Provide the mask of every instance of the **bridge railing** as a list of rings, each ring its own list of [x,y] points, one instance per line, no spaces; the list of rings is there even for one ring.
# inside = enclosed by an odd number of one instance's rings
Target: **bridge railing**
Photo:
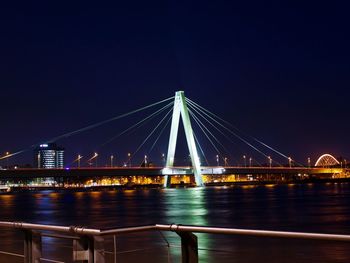
[[[45,239],[50,238],[55,238],[69,240],[73,245],[67,246],[71,251],[71,262],[76,262],[103,263],[107,262],[107,256],[112,256],[112,262],[117,262],[117,254],[122,252],[120,252],[115,239],[122,234],[127,234],[154,231],[161,232],[173,232],[177,234],[181,241],[181,254],[182,262],[186,262],[190,263],[199,262],[198,253],[198,238],[194,233],[216,234],[238,236],[247,236],[265,238],[303,239],[350,242],[350,235],[311,233],[259,230],[227,228],[197,226],[181,225],[174,224],[168,225],[161,224],[103,230],[72,226],[60,226],[35,224],[16,222],[0,222],[0,228],[8,230],[17,230],[23,233],[22,237],[23,247],[23,253],[16,253],[0,249],[0,254],[23,260],[22,262],[29,263],[45,262],[62,263],[64,262],[43,257],[43,248]],[[109,251],[105,246],[105,238],[112,238],[113,242],[113,251]],[[170,244],[166,241],[168,249]],[[134,252],[138,250],[127,251]]]

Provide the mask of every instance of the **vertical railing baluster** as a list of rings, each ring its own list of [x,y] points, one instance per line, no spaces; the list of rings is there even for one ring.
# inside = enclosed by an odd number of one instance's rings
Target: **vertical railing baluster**
[[[114,263],[117,263],[117,244],[116,235],[113,235],[114,247]]]
[[[94,236],[90,237],[93,242],[93,247],[94,261],[92,262],[97,263],[105,263],[105,259],[104,242],[104,238],[100,236]]]
[[[42,255],[42,247],[41,234],[38,232],[29,230],[25,230],[24,233],[24,263],[40,263],[40,259]]]

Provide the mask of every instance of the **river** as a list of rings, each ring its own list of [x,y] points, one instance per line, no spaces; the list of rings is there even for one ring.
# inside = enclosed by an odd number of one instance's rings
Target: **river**
[[[35,223],[61,225],[75,225],[96,228],[110,228],[154,224],[156,223],[212,226],[238,228],[350,234],[350,183],[315,183],[313,184],[303,184],[193,188],[120,190],[113,191],[77,192],[71,190],[27,192],[4,194],[0,195],[0,221],[21,221]],[[350,262],[350,253],[349,244],[338,242],[287,240],[272,238],[230,237],[219,235],[198,234],[200,262],[346,262]],[[118,259],[122,262],[158,262],[178,262],[180,253],[178,237],[173,233],[165,234],[164,238],[175,246],[168,251],[165,242],[159,233],[130,234],[117,238],[119,252]],[[66,243],[67,253],[49,246],[44,254],[49,257],[68,261],[71,257],[71,251]],[[14,234],[3,231],[0,236],[3,249],[13,247],[16,242],[20,242]],[[8,257],[0,258],[0,262],[22,262]],[[147,249],[131,252],[135,249]],[[50,244],[57,241],[48,240]]]

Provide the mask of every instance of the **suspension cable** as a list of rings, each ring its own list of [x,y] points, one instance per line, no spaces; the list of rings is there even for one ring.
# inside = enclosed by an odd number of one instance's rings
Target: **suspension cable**
[[[268,155],[267,155],[258,149],[250,143],[234,132],[219,122],[209,115],[202,111],[202,113],[203,113],[211,119],[216,123],[218,124],[232,134],[240,140],[248,145],[255,150],[261,154],[266,157],[268,157]],[[195,107],[197,106],[193,105],[191,106]],[[188,103],[191,104],[191,102]]]
[[[148,105],[137,109],[106,120],[85,127],[77,130],[60,135],[45,141],[44,142],[49,143],[51,143],[59,140],[65,138],[75,135],[88,130],[92,129],[122,118],[144,110],[153,107],[157,105],[173,99],[175,97],[173,96],[169,98],[167,98],[162,100]],[[36,147],[42,143],[41,141],[40,143],[34,144],[27,148],[18,151],[11,154],[0,157],[0,160],[8,158],[28,151]]]
[[[147,141],[152,135],[161,124],[172,111],[172,108],[161,120],[151,132],[144,140],[139,146],[133,154],[129,157],[128,161],[128,163],[135,154],[136,156],[136,154]]]
[[[216,146],[206,132],[203,128],[199,123],[200,122],[197,122],[196,118],[194,118],[191,110],[189,108],[189,112],[190,114],[193,118],[202,131],[210,142],[218,154],[220,154],[220,152]]]
[[[211,112],[205,108],[193,101],[188,98],[186,98],[188,101],[194,104],[201,109],[206,112],[217,118],[223,122],[227,124],[236,130],[251,138],[255,141],[267,148],[273,151],[279,155],[289,160],[290,157],[287,156],[281,152],[270,146],[260,140],[259,140],[253,136],[247,134],[239,129],[235,126],[229,122],[221,118],[217,115]],[[295,162],[299,165],[303,166],[302,164]]]
[[[222,124],[204,111],[202,110],[190,101],[188,101],[189,105],[196,108],[209,118],[211,119],[225,129],[236,137],[240,140],[242,141],[252,148],[256,151],[258,152],[267,158],[269,158],[270,159],[268,155],[267,155],[263,152],[250,143],[246,140],[233,131]],[[275,163],[281,166],[282,166],[280,163],[275,160],[273,160]]]
[[[236,143],[228,136],[223,132],[216,126],[211,122],[199,111],[195,108],[189,103],[188,105],[190,109],[192,109],[194,111],[208,123],[214,128],[229,141],[234,144]],[[225,147],[218,141],[224,149],[230,156],[234,158],[238,165],[239,161],[230,154],[226,147]],[[241,153],[243,153],[243,152],[236,144],[236,146]],[[198,116],[197,118],[199,119]]]
[[[198,125],[200,124],[212,137],[227,153],[229,151],[226,148],[216,137],[203,123],[191,110],[188,111],[192,114],[191,115]],[[219,154],[221,155],[220,151]]]
[[[149,121],[160,114],[165,110],[173,105],[173,102],[170,103],[158,110],[154,112],[145,118],[133,125],[121,132],[115,136],[114,136],[99,146],[100,147],[102,147],[116,139],[122,135],[126,133],[134,128],[136,128],[135,130],[141,127]]]
[[[170,122],[170,121],[172,117],[170,116],[167,121],[163,128],[161,130],[158,136],[152,145],[148,153],[150,154],[152,151],[154,147],[158,141],[161,136],[163,132]]]
[[[207,163],[208,166],[210,166],[206,156],[201,146],[201,144],[200,144],[198,139],[194,131],[193,132],[194,138],[197,144],[198,145],[201,152],[204,158],[206,163]]]
[[[125,117],[144,110],[155,106],[162,103],[170,100],[174,98],[175,97],[172,97],[165,99],[140,108],[120,115],[106,120],[102,121],[98,123],[94,124],[88,126],[77,130],[72,132],[66,133],[62,135],[55,137],[47,141],[49,144],[49,142],[53,142],[63,138],[66,138],[79,133],[98,127],[111,122]]]

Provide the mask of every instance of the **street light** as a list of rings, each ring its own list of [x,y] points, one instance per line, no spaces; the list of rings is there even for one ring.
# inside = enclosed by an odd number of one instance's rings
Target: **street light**
[[[77,160],[78,168],[80,168],[80,161],[82,158],[82,157],[79,153]]]
[[[166,154],[162,153],[162,160],[164,167],[165,165],[165,155]]]
[[[310,169],[311,165],[311,159],[312,158],[308,157],[308,166]]]
[[[97,160],[98,154],[95,152],[93,156],[88,160],[86,161],[90,164],[88,165],[92,165],[91,161],[94,159],[96,159],[96,164],[95,164],[97,168]]]
[[[94,155],[95,160],[96,158],[95,166],[97,167],[98,166],[97,161],[98,154],[95,152]]]
[[[131,153],[128,153],[128,157],[129,167],[131,167]]]
[[[244,163],[244,167],[246,167],[246,155],[243,155]]]
[[[7,169],[9,169],[9,165],[8,161],[9,157],[8,157],[10,153],[8,152],[6,152],[5,155],[6,159],[6,163]]]
[[[269,166],[271,169],[272,165],[272,159],[269,155],[268,158],[269,162]]]
[[[289,168],[291,168],[292,164],[292,158],[290,157],[288,157],[289,164]]]
[[[219,166],[219,155],[216,155],[216,158],[217,166]]]
[[[146,168],[147,166],[147,155],[145,155],[144,158],[144,164]]]
[[[224,166],[227,167],[228,165],[228,161],[227,163],[228,159],[226,156],[224,159]]]
[[[112,154],[110,157],[111,169],[113,166],[113,162],[114,156]]]
[[[40,168],[40,158],[41,160],[40,151],[37,155],[37,168]]]
[[[252,167],[252,157],[250,157],[249,160],[249,167]]]

